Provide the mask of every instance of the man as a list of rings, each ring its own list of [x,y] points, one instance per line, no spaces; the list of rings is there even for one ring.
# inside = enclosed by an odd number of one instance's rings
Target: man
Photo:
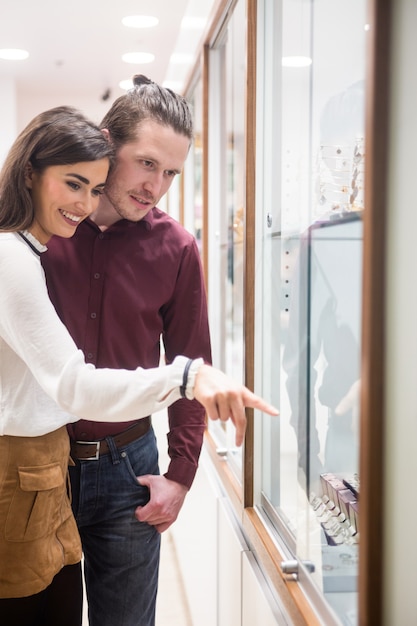
[[[100,126],[116,150],[115,161],[98,209],[91,219],[81,224],[71,240],[51,240],[44,261],[50,295],[61,317],[89,362],[99,367],[155,367],[159,364],[161,335],[168,363],[178,354],[211,360],[205,289],[197,245],[189,233],[156,206],[182,168],[189,150],[193,132],[190,110],[183,98],[141,76],[135,76],[134,89],[116,100]],[[196,472],[205,426],[204,411],[199,403],[180,400],[169,409],[168,450],[171,462],[165,475],[159,476],[157,447],[149,419],[120,424],[102,424],[80,421],[69,428],[75,467],[70,468],[74,510],[83,544],[90,626],[150,626],[154,624],[161,533],[169,527],[177,517]]]

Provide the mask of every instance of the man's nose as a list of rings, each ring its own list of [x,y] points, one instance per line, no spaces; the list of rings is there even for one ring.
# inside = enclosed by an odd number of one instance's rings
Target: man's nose
[[[163,182],[163,172],[155,171],[149,173],[144,184],[144,188],[155,197],[158,196],[161,190]]]

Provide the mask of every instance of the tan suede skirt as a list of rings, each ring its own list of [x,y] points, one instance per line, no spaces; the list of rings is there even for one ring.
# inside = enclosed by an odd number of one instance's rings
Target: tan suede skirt
[[[35,594],[46,588],[64,565],[75,564],[81,560],[81,544],[75,520],[72,514],[68,493],[69,440],[66,428],[62,427],[57,431],[38,437],[24,437],[0,436],[0,598],[17,598]]]

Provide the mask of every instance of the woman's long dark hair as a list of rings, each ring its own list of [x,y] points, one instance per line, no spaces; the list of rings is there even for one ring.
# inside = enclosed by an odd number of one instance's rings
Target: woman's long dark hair
[[[46,111],[36,116],[19,135],[10,149],[0,173],[0,231],[17,231],[29,228],[35,218],[30,193],[25,184],[26,169],[30,164],[33,170],[39,172],[50,166],[89,162],[106,158],[112,159],[113,149],[98,127],[90,121],[80,112],[73,107],[61,106]]]

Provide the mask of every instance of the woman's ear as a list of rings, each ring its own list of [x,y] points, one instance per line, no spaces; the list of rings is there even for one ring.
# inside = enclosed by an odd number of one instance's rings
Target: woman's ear
[[[109,142],[110,140],[110,133],[108,129],[106,128],[105,128],[101,129],[101,131],[102,133]]]
[[[27,188],[30,189],[32,188],[32,184],[33,170],[32,166],[30,162],[28,162],[25,167],[25,174],[24,179],[25,177],[25,183]]]

